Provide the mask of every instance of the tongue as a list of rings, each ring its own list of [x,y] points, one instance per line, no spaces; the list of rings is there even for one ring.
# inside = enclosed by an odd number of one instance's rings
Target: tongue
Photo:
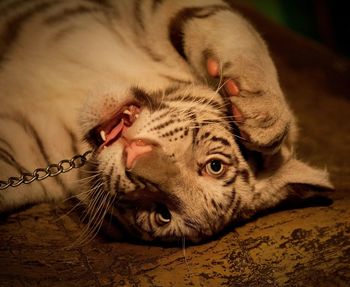
[[[122,118],[121,121],[107,134],[106,135],[106,139],[103,145],[104,146],[108,146],[108,144],[118,137],[122,131],[124,127],[124,121]]]

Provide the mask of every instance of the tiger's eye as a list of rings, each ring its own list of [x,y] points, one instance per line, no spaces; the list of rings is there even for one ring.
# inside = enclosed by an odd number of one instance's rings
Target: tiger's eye
[[[166,225],[166,224],[170,223],[171,219],[171,215],[170,212],[165,205],[158,205],[158,206],[155,212],[155,217],[156,223],[160,226]]]
[[[212,160],[206,164],[206,171],[209,175],[214,176],[216,177],[221,175],[225,170],[225,169],[224,165],[222,161],[217,159],[213,159],[215,160]]]

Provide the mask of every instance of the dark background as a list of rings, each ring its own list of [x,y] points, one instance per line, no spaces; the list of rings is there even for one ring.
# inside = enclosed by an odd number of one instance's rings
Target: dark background
[[[349,11],[349,1],[337,0],[242,0],[242,2],[248,3],[266,16],[282,25],[287,27],[317,41],[323,43],[331,49],[350,58],[349,20],[350,16]]]

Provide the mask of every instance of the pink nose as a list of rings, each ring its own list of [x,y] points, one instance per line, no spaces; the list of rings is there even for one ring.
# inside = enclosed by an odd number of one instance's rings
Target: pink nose
[[[128,169],[132,169],[137,158],[138,158],[143,155],[152,151],[152,145],[142,140],[138,139],[139,140],[131,140],[133,141],[126,140],[124,141],[125,145],[126,163],[126,168]]]

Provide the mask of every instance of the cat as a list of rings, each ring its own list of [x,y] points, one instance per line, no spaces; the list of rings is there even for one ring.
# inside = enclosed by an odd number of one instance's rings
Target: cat
[[[196,243],[211,237],[229,225],[250,218],[258,212],[271,208],[291,198],[302,200],[321,190],[332,189],[328,173],[310,166],[297,159],[293,149],[297,134],[296,121],[278,82],[278,75],[265,42],[252,26],[223,0],[82,0],[70,1],[39,0],[33,1],[11,0],[0,2],[1,27],[0,68],[0,167],[2,180],[92,149],[92,155],[84,167],[56,177],[8,188],[0,193],[0,213],[12,212],[18,208],[43,202],[59,201],[73,195],[83,202],[88,213],[90,227],[97,232],[106,215],[111,216],[131,235],[144,240],[174,241],[181,237]]]

